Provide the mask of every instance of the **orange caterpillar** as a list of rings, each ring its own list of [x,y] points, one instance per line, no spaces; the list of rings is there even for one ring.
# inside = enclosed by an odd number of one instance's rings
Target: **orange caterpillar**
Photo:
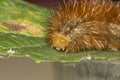
[[[98,50],[103,50],[103,49],[107,50],[111,50],[116,51],[120,49],[120,2],[113,2],[110,0],[69,0],[68,2],[64,2],[64,4],[59,5],[54,12],[56,12],[50,17],[49,21],[48,30],[48,40],[51,47],[67,52],[76,52],[80,51],[93,49]]]

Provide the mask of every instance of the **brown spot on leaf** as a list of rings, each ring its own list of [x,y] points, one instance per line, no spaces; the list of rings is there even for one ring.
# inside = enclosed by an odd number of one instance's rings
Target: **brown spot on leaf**
[[[11,23],[4,22],[1,24],[5,27],[9,28],[10,30],[17,31],[23,31],[21,30],[26,29],[26,27],[22,25]]]
[[[9,28],[9,29],[14,31],[21,32],[24,30],[35,35],[41,35],[41,30],[39,28],[32,26],[26,26],[21,24],[13,23],[4,22],[1,24],[5,27]]]
[[[40,35],[41,33],[40,29],[39,29],[35,27],[26,27],[26,31],[27,30],[32,33],[36,35]]]

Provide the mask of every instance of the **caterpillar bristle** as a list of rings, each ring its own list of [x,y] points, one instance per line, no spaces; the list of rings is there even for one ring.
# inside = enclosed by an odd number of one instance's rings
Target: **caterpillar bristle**
[[[52,14],[49,20],[48,31],[48,40],[50,45],[55,48],[62,51],[69,52],[75,52],[93,49],[98,50],[103,50],[103,49],[116,51],[120,49],[120,2],[114,2],[110,0],[68,0],[68,2],[65,2],[57,7],[54,11],[54,12],[53,16]]]

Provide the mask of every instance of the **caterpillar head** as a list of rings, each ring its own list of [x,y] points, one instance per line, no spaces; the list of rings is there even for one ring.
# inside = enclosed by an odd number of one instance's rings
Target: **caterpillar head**
[[[70,41],[71,40],[67,37],[59,33],[54,33],[51,37],[51,41],[50,44],[51,42],[51,47],[53,47],[57,49],[58,50],[63,50],[63,52]]]

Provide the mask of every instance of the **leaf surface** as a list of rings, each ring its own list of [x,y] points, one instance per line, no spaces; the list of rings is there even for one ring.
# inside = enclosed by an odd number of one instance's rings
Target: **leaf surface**
[[[90,57],[93,59],[97,59],[112,60],[116,60],[120,59],[120,51],[114,51],[116,52],[108,51],[97,51],[93,50],[89,51],[85,51],[77,53],[66,54],[65,52],[61,52],[51,48],[47,42],[46,37],[46,31],[47,19],[50,13],[50,12],[48,9],[38,6],[33,5],[29,3],[25,2],[21,0],[1,0],[0,7],[0,46],[0,54],[3,55],[18,57],[29,57],[31,58],[37,62],[53,62],[57,61],[62,62],[78,62],[83,59],[88,59],[86,58]]]

